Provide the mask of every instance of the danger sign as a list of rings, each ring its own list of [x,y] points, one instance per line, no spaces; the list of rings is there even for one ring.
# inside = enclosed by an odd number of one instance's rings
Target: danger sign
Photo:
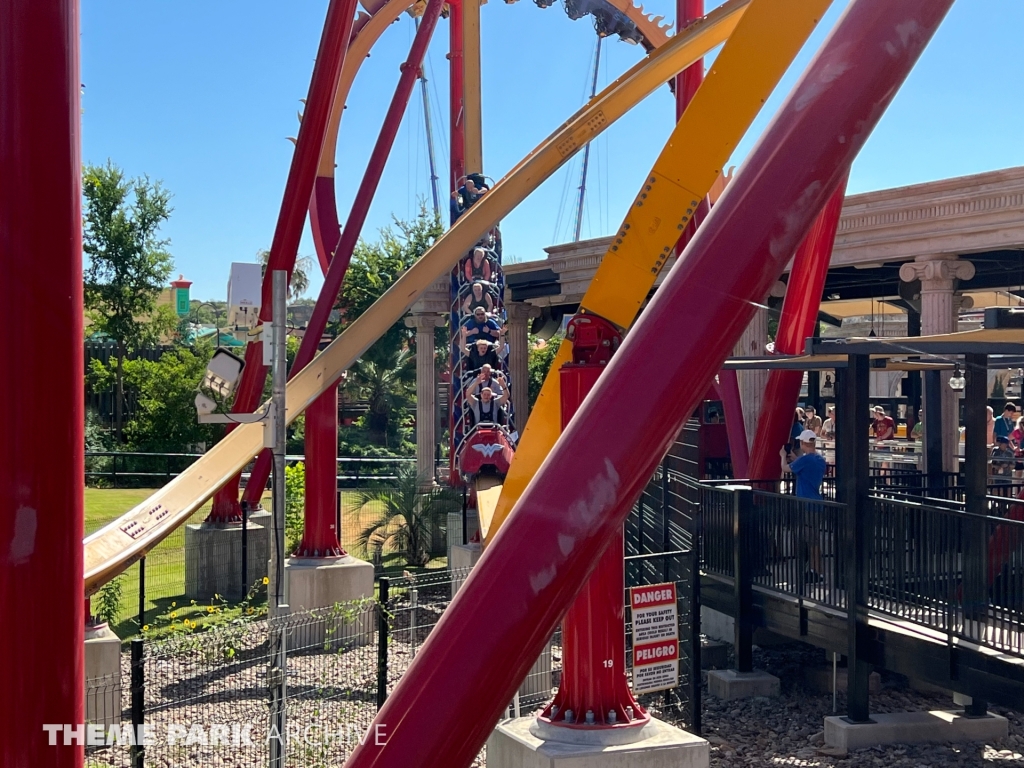
[[[672,640],[633,646],[633,693],[637,694],[677,687],[679,674],[678,665],[679,646],[678,641]]]
[[[634,646],[661,641],[678,639],[678,623],[676,585],[672,583],[631,588],[632,628]]]

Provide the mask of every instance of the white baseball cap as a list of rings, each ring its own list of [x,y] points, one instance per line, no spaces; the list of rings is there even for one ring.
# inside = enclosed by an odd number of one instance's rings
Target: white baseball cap
[[[812,430],[803,430],[800,434],[798,439],[802,442],[812,442],[816,440],[817,436]]]

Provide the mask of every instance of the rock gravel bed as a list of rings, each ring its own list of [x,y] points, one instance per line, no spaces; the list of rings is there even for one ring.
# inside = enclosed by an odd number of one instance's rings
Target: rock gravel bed
[[[824,651],[800,643],[755,650],[754,666],[780,677],[782,694],[778,699],[758,698],[740,701],[723,701],[710,696],[704,687],[703,736],[711,742],[711,768],[734,768],[740,766],[842,766],[846,768],[920,768],[993,765],[1024,765],[1024,714],[993,705],[989,711],[1008,717],[1009,737],[996,743],[891,745],[852,752],[846,756],[831,754],[823,745],[823,718],[832,715],[832,695],[813,692],[802,684],[803,668],[826,665]],[[870,697],[871,712],[890,713],[954,708],[950,696],[913,691],[904,677],[882,672],[882,691]],[[838,715],[845,713],[845,695],[840,692],[837,697]]]

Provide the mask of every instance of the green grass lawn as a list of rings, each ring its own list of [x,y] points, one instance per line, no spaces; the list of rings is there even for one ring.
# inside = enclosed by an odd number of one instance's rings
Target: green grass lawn
[[[150,633],[157,636],[172,632],[171,624],[178,630],[185,619],[198,622],[197,630],[236,617],[250,607],[258,613],[265,604],[265,590],[248,605],[242,607],[217,601],[213,604],[195,605],[184,597],[185,577],[184,526],[181,526],[147,554],[145,563],[146,599],[143,623],[150,627]],[[153,489],[106,489],[86,488],[85,493],[85,531],[87,535],[103,527],[146,499],[153,493]],[[139,564],[134,564],[119,577],[120,587],[117,616],[111,627],[123,639],[136,635],[139,629]],[[355,513],[353,493],[343,495],[342,528],[342,545],[356,557],[366,557],[354,541],[365,522],[367,510],[360,514]],[[399,555],[386,552],[383,564],[386,575],[399,578],[405,570],[415,573],[446,568],[447,558],[436,558],[423,568],[408,567]],[[210,507],[209,502],[191,518],[191,522],[200,522],[208,515]],[[98,598],[93,597],[94,610]]]

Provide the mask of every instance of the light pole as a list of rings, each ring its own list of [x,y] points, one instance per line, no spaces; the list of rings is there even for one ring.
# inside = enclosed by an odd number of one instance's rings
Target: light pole
[[[220,342],[220,325],[219,320],[221,313],[221,311],[219,307],[211,302],[199,302],[193,310],[195,319],[194,325],[198,326],[200,325],[199,316],[199,310],[205,306],[210,307],[213,312],[215,317],[216,333],[216,348],[219,349],[221,345]]]

